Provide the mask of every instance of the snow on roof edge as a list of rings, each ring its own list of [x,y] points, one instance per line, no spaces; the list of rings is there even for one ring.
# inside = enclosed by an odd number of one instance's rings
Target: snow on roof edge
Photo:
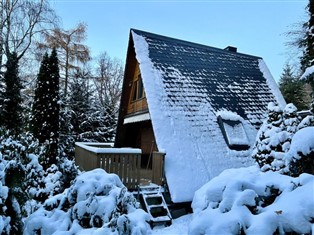
[[[259,64],[259,68],[267,82],[267,83],[271,90],[277,100],[278,103],[282,109],[285,107],[286,103],[280,91],[278,86],[268,68],[266,64],[263,59],[260,59],[258,60]]]
[[[155,95],[151,92],[146,92],[146,97],[150,116],[152,125],[154,132],[156,132],[156,124],[159,120],[163,118],[155,112],[155,110],[151,107],[155,106],[159,106],[162,101],[156,98],[156,94],[160,94],[164,93],[162,87],[162,83],[161,79],[162,75],[159,71],[155,69],[151,60],[149,56],[149,48],[148,44],[143,36],[136,34],[133,30],[131,31],[133,39],[136,58],[139,64],[140,69],[142,76],[143,85],[145,90],[151,86],[155,89],[149,89],[156,93]],[[158,136],[155,136],[156,140],[157,147],[160,151],[164,151],[165,147],[160,145],[162,143],[159,140]],[[156,79],[151,79],[150,83],[146,81],[146,77],[154,78]]]

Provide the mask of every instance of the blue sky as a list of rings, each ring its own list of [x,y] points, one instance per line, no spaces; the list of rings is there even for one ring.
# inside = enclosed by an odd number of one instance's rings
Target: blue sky
[[[182,1],[172,0],[168,1],[146,0],[129,1],[111,0],[82,1],[78,0],[50,0],[51,4],[62,20],[62,28],[67,29],[73,28],[80,22],[85,22],[88,27],[88,37],[86,43],[91,48],[92,56],[96,56],[105,51],[112,57],[116,57],[125,62],[130,27],[159,34],[220,48],[224,48],[229,45],[237,47],[239,52],[263,57],[266,63],[275,79],[279,79],[283,67],[286,62],[295,62],[295,55],[291,54],[285,44],[289,40],[285,35],[294,24],[307,19],[305,8],[308,1],[304,0],[258,0],[231,0],[227,1],[221,0],[193,0]]]

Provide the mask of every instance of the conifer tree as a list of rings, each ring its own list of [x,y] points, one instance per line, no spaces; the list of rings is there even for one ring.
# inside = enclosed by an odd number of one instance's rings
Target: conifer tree
[[[93,96],[88,86],[87,79],[83,74],[77,74],[76,77],[70,87],[69,107],[70,107],[72,115],[71,120],[72,130],[72,134],[76,142],[77,141],[100,142],[104,142],[113,141],[114,134],[116,121],[113,109],[109,104],[104,107],[99,100],[98,97]]]
[[[304,100],[304,92],[305,94],[304,87],[303,88],[304,83],[296,78],[296,76],[294,76],[293,72],[289,64],[286,64],[283,70],[279,83],[279,87],[281,92],[284,97],[286,102],[289,103],[293,103],[299,110],[308,109],[306,102]]]
[[[57,55],[55,49],[53,49],[50,58],[47,53],[44,55],[37,78],[37,85],[36,85],[34,102],[32,110],[32,118],[31,129],[34,135],[38,139],[40,143],[47,143],[46,157],[44,162],[44,166],[48,166],[56,162],[56,158],[58,153],[57,149],[59,133],[59,77],[58,60]]]
[[[277,105],[271,102],[268,106],[268,116],[267,118],[261,127],[258,133],[256,143],[253,152],[253,157],[260,166],[262,171],[276,170],[277,166],[272,165],[280,153],[284,153],[284,145],[283,145],[286,141],[286,136],[284,131],[283,133],[283,112],[281,108]]]
[[[308,7],[307,6],[308,10],[309,19],[307,23],[305,25],[306,29],[305,40],[304,38],[305,45],[305,49],[301,58],[301,68],[303,72],[309,67],[313,66],[314,64],[314,0],[309,0]],[[307,75],[307,79],[312,88],[312,113],[314,110],[314,74]]]
[[[83,123],[88,119],[90,106],[90,95],[91,95],[84,79],[77,77],[70,86],[70,89],[69,106],[72,112],[71,123],[73,127],[72,132],[73,130],[73,137],[74,137],[76,141],[84,141],[78,136],[84,131],[81,125],[81,123]]]
[[[4,96],[5,88],[3,75],[0,71],[0,123],[3,123],[1,117],[2,119],[3,108],[4,100]],[[1,68],[1,63],[0,66]]]
[[[18,75],[18,62],[16,53],[11,53],[8,58],[6,65],[6,71],[4,74],[4,79],[5,89],[3,97],[4,98],[1,122],[4,127],[10,131],[13,135],[17,135],[20,131],[22,126],[22,103],[21,90],[22,86],[21,81]]]
[[[301,59],[301,66],[303,71],[308,67],[314,65],[314,18],[314,0],[309,0],[308,7],[307,5],[309,19],[307,23],[305,25],[306,29],[305,42],[305,49],[303,55]]]
[[[31,129],[34,135],[39,141],[41,143],[45,142],[47,139],[47,133],[43,131],[45,126],[47,125],[46,123],[46,119],[45,119],[48,102],[48,100],[47,85],[46,81],[49,80],[49,57],[47,53],[43,56],[43,58],[38,75],[37,76],[37,81],[35,91],[34,104],[33,102],[32,112]]]

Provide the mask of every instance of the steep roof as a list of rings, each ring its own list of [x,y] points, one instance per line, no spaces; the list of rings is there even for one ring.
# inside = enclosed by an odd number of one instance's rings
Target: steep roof
[[[166,176],[172,199],[175,202],[191,201],[195,191],[210,179],[217,175],[226,168],[240,167],[252,164],[252,160],[248,157],[251,149],[244,151],[231,150],[227,145],[217,121],[218,114],[229,112],[238,115],[243,124],[251,146],[254,142],[257,128],[264,119],[268,103],[276,101],[283,106],[285,102],[274,80],[270,74],[262,58],[226,50],[211,47],[132,29],[131,36],[134,43],[136,58],[139,63],[151,118],[158,149],[166,152],[165,166]]]

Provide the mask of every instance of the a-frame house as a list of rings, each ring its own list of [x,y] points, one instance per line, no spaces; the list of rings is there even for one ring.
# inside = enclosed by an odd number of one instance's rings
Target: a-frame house
[[[165,152],[164,168],[166,181],[169,189],[172,201],[176,203],[191,201],[196,190],[225,169],[246,166],[253,164],[250,155],[257,131],[266,116],[268,102],[276,102],[283,106],[285,102],[276,84],[262,58],[237,52],[237,48],[231,47],[220,49],[176,39],[138,30],[131,29],[128,48],[115,147],[129,147],[142,149],[142,168],[150,165],[149,158],[153,151]]]

